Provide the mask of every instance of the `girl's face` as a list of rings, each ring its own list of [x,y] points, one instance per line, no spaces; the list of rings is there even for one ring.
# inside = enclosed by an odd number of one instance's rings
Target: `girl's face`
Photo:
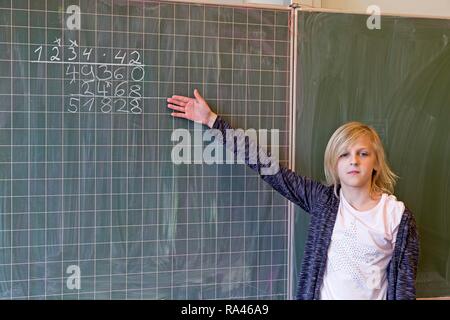
[[[347,148],[342,154],[338,155],[337,169],[341,185],[344,186],[354,188],[366,188],[369,190],[371,182],[373,169],[378,170],[376,155],[373,148],[371,140],[366,136],[362,136],[352,145],[347,147]]]

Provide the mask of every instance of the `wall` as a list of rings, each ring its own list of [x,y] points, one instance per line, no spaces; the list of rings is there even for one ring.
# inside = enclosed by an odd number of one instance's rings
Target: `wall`
[[[356,11],[361,12],[365,12],[367,7],[370,5],[378,5],[380,8],[382,13],[397,14],[424,15],[438,17],[450,17],[450,0],[432,0],[428,1],[418,0],[347,0],[321,0],[318,7],[333,9]],[[314,0],[306,1],[304,2],[309,2],[313,1]]]
[[[222,4],[271,4],[288,6],[291,2],[310,7],[361,12],[365,12],[367,7],[370,5],[378,5],[381,9],[381,13],[395,14],[418,15],[424,15],[436,17],[446,17],[450,18],[450,0],[431,0],[427,1],[419,0],[296,0],[292,1],[288,0],[193,0],[198,2]]]

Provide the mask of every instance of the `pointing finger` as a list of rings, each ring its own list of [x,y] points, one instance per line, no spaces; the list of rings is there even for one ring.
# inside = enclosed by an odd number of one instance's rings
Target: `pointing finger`
[[[186,103],[190,101],[189,100],[193,99],[185,96],[174,95],[170,98],[181,101]]]

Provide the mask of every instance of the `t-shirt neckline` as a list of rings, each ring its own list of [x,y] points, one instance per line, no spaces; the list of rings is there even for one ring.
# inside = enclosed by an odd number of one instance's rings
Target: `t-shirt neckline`
[[[346,199],[343,193],[342,188],[340,191],[341,201],[343,201],[345,206],[350,210],[355,213],[362,214],[370,213],[376,211],[377,211],[384,201],[387,195],[386,193],[382,193],[382,195],[380,199],[376,205],[370,209],[366,210],[358,210],[353,207]]]

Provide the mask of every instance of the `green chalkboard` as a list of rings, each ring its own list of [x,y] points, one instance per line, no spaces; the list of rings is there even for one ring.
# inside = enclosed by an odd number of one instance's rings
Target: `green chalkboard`
[[[403,201],[414,212],[418,225],[421,243],[419,269],[417,285],[418,297],[450,296],[450,96],[450,20],[445,20],[381,16],[381,29],[368,30],[366,23],[368,16],[355,14],[298,12],[298,45],[296,125],[296,170],[324,182],[323,157],[326,143],[336,128],[348,121],[361,121],[371,125],[378,130],[382,139],[391,165],[395,173],[400,176],[395,192],[398,199]],[[298,208],[300,214],[296,216],[297,252],[301,258],[308,219]]]
[[[165,99],[175,94],[191,96],[197,87],[215,110],[236,127],[280,130],[280,161],[287,165],[289,101],[289,10],[259,9],[153,1],[100,0],[0,0],[0,298],[67,299],[204,299],[227,298],[280,299],[287,298],[287,251],[288,246],[287,201],[273,191],[252,171],[242,164],[174,164],[170,154],[176,142],[171,140],[172,133],[180,127],[193,134],[195,126],[185,120],[172,118]]]

